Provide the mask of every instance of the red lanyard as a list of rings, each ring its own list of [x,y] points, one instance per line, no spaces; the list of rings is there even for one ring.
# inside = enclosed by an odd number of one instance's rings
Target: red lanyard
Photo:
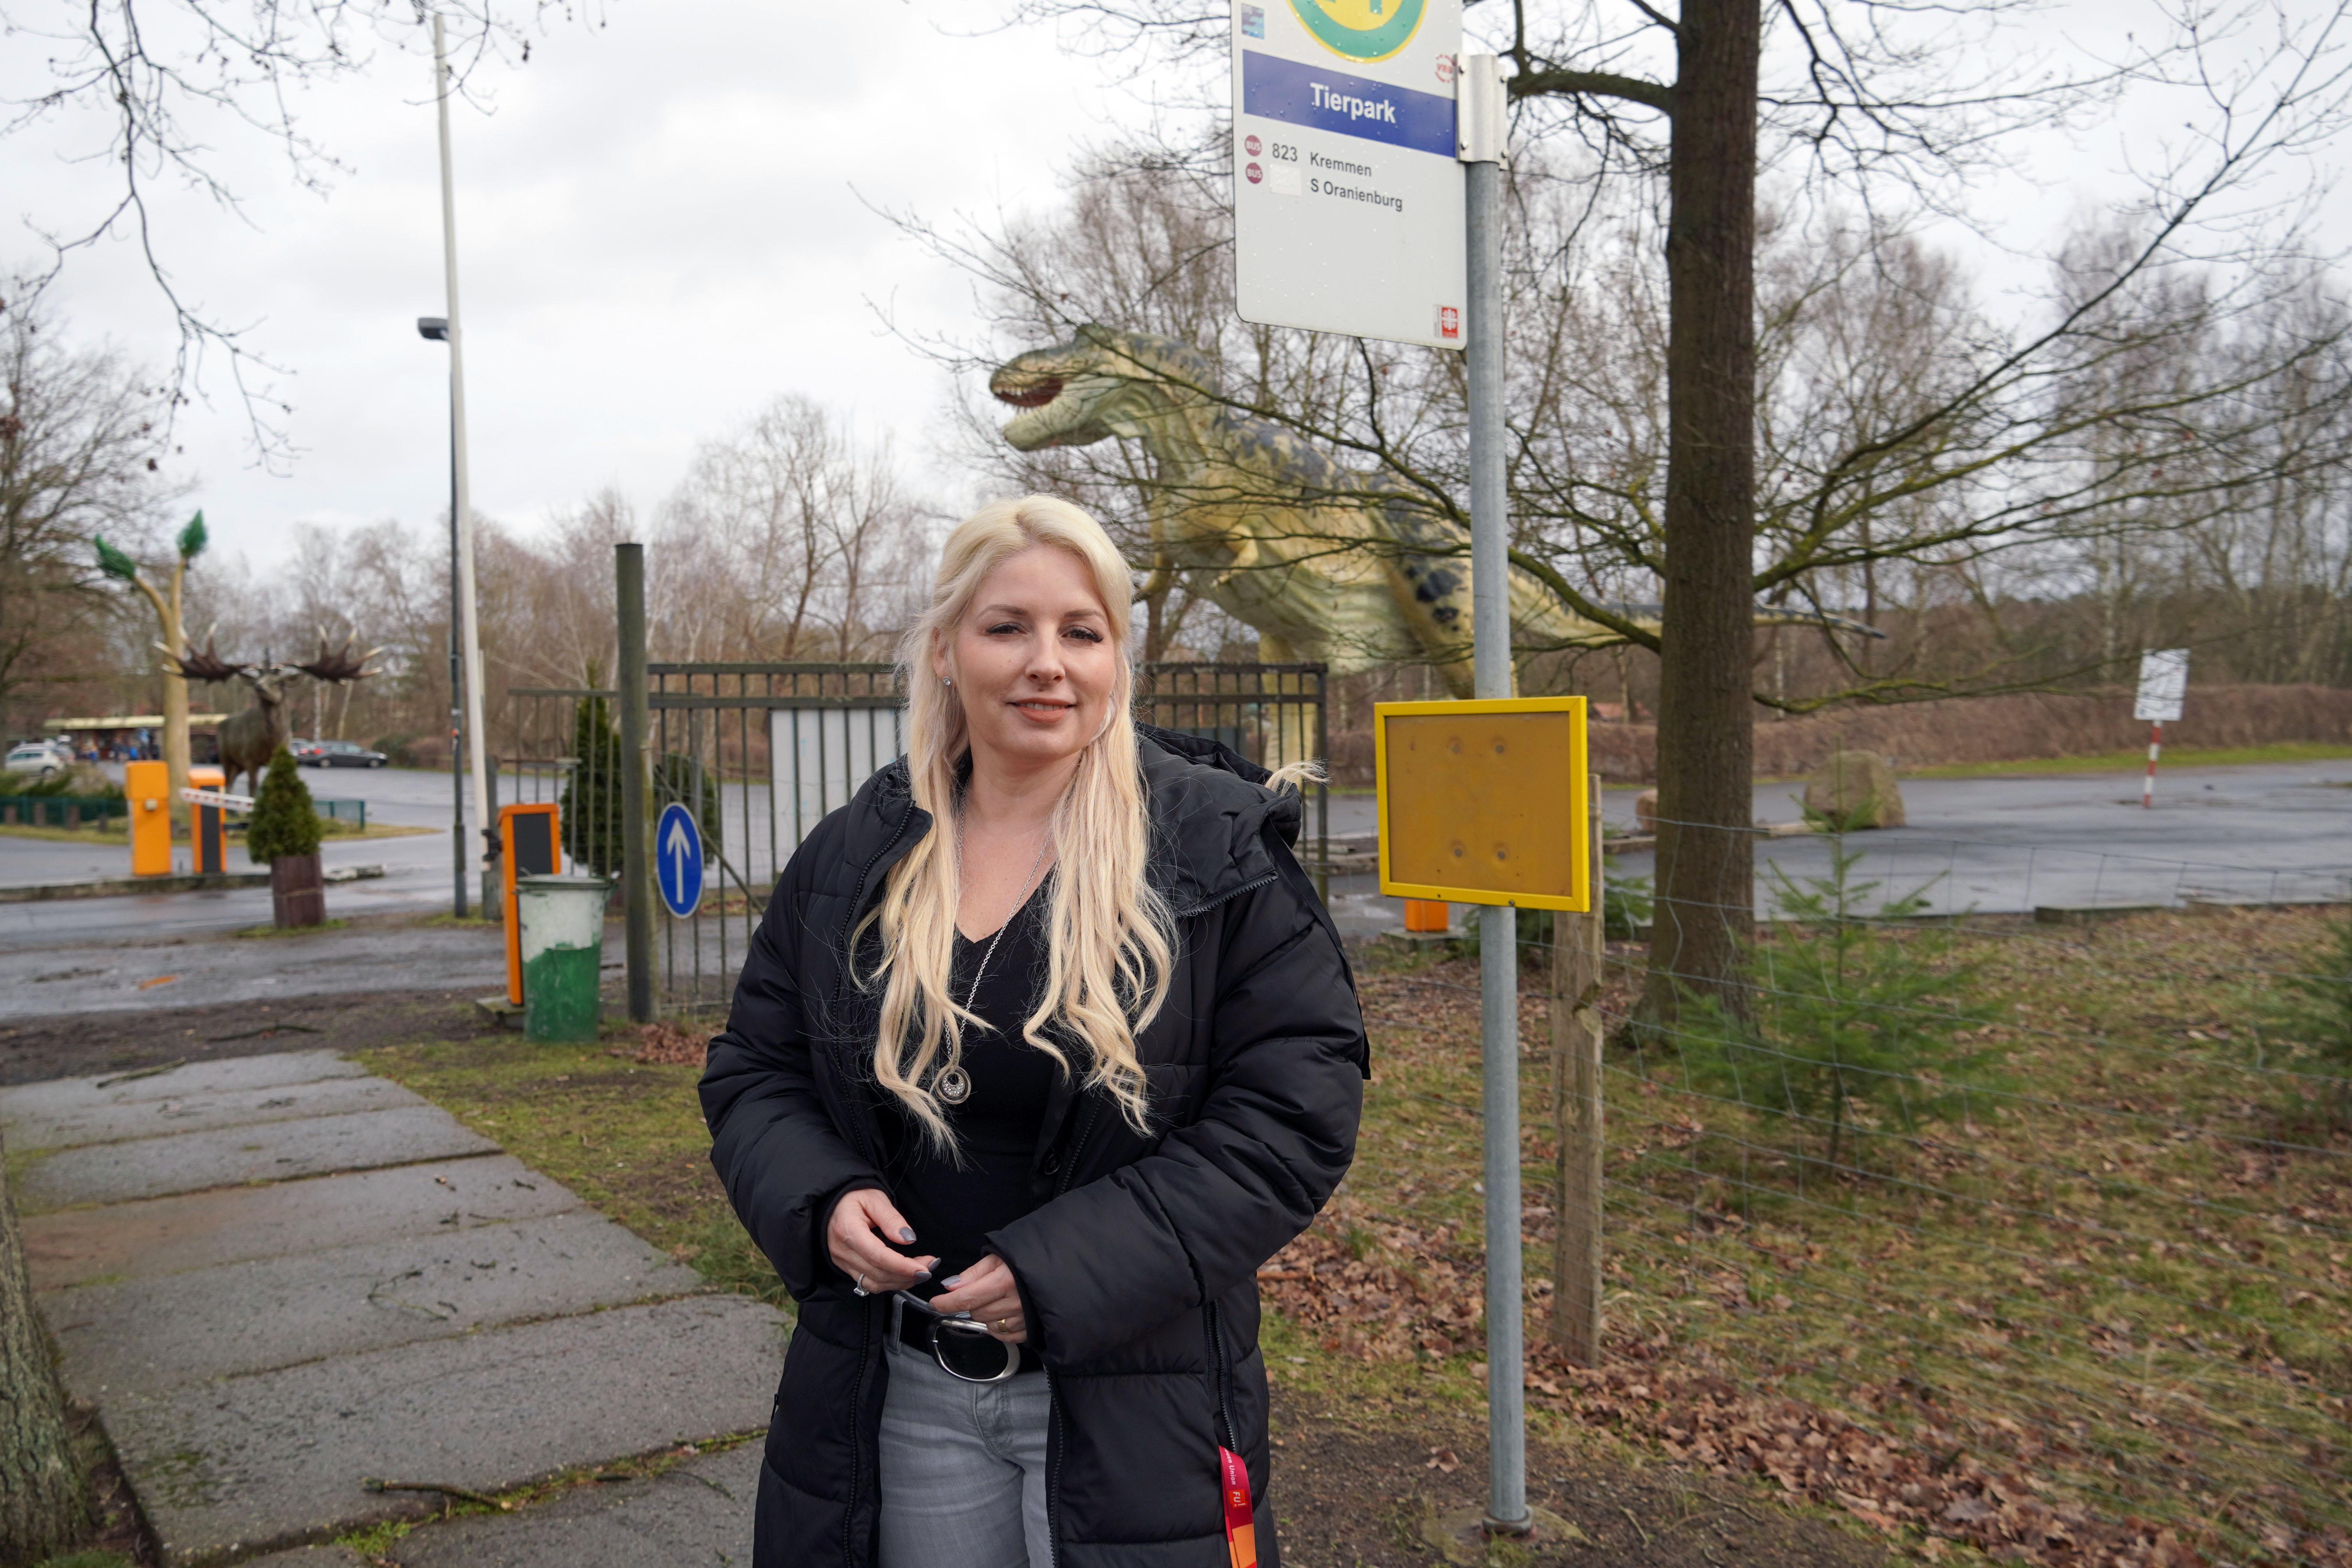
[[[1238,1455],[1220,1446],[1221,1491],[1232,1568],[1257,1568],[1258,1559],[1255,1541],[1255,1529],[1249,1480],[1244,1460]]]

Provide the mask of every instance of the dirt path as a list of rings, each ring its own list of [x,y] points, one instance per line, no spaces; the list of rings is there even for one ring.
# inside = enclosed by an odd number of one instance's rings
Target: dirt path
[[[196,1061],[304,1048],[354,1050],[387,1044],[472,1038],[496,1032],[488,1018],[473,1006],[470,993],[424,991],[293,997],[273,1002],[239,1002],[184,1007],[37,1016],[0,1023],[0,1085],[131,1071],[177,1061]]]

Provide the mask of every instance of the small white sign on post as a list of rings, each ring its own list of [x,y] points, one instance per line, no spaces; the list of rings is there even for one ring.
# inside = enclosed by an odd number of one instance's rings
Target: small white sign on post
[[[2135,720],[2152,723],[2143,792],[2143,808],[2152,809],[2154,783],[2161,748],[2163,723],[2180,719],[2185,698],[2189,649],[2144,651],[2135,707]]]
[[[1454,82],[1461,43],[1462,0],[1235,0],[1232,47],[1237,311],[1246,321],[1459,350],[1467,342],[1464,173],[1457,155]]]
[[[2147,650],[2142,657],[2134,717],[2137,721],[2158,722],[2178,721],[2182,715],[2188,675],[2189,649]]]

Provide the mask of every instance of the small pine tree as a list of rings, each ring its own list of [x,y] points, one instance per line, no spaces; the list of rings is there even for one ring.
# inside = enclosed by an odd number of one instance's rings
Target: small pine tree
[[[311,798],[289,751],[280,746],[273,755],[257,795],[247,833],[247,853],[254,863],[265,865],[279,858],[311,855],[319,850],[322,830]]]
[[[617,873],[623,859],[621,740],[604,697],[583,699],[575,709],[572,751],[574,766],[558,801],[563,845],[572,858],[601,878]],[[591,667],[588,684],[594,686],[598,672]]]
[[[573,769],[558,800],[563,846],[573,859],[599,876],[613,876],[620,871],[624,859],[622,745],[618,731],[604,697],[590,697],[575,708],[572,744]],[[652,769],[650,813],[675,800],[692,806],[709,851],[716,854],[719,842],[719,793],[717,780],[691,756],[669,752],[656,758]],[[593,688],[598,674],[592,666],[588,679]]]
[[[2320,1081],[2310,1085],[2305,1095],[2325,1101],[2329,1116],[2339,1125],[2352,1125],[2352,917],[2328,923],[2326,944],[2310,957],[2308,971],[2285,977],[2284,988],[2273,995],[2262,1028],[2270,1040],[2289,1042],[2294,1048],[2289,1058],[2297,1072],[2315,1072]]]
[[[1944,931],[1920,928],[1897,936],[1886,923],[1910,919],[1927,907],[1924,887],[1888,900],[1865,915],[1859,907],[1881,884],[1854,881],[1852,871],[1864,856],[1832,836],[1831,872],[1799,883],[1774,868],[1775,901],[1783,921],[1748,946],[1740,962],[1748,1016],[1735,1016],[1714,996],[1691,996],[1685,1016],[1684,1059],[1696,1085],[1766,1113],[1827,1127],[1826,1162],[1836,1167],[1857,1105],[1873,1106],[1909,1133],[1924,1121],[1948,1120],[1964,1110],[1968,1088],[1990,1086],[2004,1048],[1968,1038],[1995,1016],[1990,1005],[1966,1000],[1976,966],[1948,962],[1953,939]]]

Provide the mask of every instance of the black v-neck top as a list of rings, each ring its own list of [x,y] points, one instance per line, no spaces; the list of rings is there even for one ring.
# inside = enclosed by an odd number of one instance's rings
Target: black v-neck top
[[[881,1118],[887,1177],[892,1194],[917,1238],[899,1251],[940,1257],[932,1282],[918,1287],[919,1294],[934,1294],[937,1281],[971,1267],[985,1253],[984,1236],[1034,1210],[1031,1173],[1057,1067],[1053,1058],[1022,1038],[1022,1026],[1043,992],[1047,969],[1046,909],[1050,876],[1005,925],[991,956],[989,938],[974,942],[957,932],[950,990],[989,1026],[965,1027],[961,1066],[971,1080],[971,1093],[961,1104],[941,1106],[958,1141],[961,1160],[934,1152],[921,1125],[887,1095]]]

